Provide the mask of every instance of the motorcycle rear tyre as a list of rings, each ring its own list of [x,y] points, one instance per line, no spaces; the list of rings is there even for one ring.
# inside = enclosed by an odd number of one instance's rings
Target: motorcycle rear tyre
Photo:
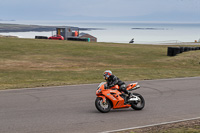
[[[95,105],[98,111],[99,111],[103,113],[108,113],[111,109],[111,105],[110,101],[106,99],[106,102],[108,106],[107,108],[103,108],[100,104],[100,103],[103,99],[101,97],[97,97],[95,101]]]
[[[143,109],[145,105],[145,101],[143,97],[141,97],[143,96],[137,93],[134,93],[132,94],[138,96],[141,100],[141,106],[137,106],[137,104],[135,103],[131,103],[131,107],[135,110],[142,110]]]

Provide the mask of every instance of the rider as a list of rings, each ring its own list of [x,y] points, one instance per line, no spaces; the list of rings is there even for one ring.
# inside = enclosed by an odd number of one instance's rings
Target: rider
[[[104,73],[104,78],[107,82],[108,89],[109,88],[115,86],[113,85],[118,85],[119,87],[119,91],[122,91],[129,96],[130,96],[131,93],[126,89],[126,86],[124,82],[119,79],[119,78],[114,75],[111,74],[113,73],[109,70],[106,70]]]

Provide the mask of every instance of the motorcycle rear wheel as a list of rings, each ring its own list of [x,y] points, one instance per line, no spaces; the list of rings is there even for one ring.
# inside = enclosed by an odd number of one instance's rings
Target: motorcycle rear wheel
[[[95,105],[98,111],[102,112],[103,113],[108,113],[111,109],[111,105],[110,101],[106,99],[106,101],[107,102],[103,103],[103,99],[101,97],[97,97],[95,101]]]
[[[131,103],[131,107],[135,110],[142,110],[143,109],[145,105],[145,101],[143,97],[141,97],[143,96],[137,93],[132,93],[132,95],[134,95],[138,97],[139,97],[140,100],[137,102],[135,102]]]

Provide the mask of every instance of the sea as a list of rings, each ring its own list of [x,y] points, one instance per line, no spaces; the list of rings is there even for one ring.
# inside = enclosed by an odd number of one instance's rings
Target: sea
[[[57,21],[54,20],[50,21],[0,21],[0,23],[23,24],[33,25],[56,26],[72,26],[82,28],[91,28],[95,30],[81,31],[80,30],[80,34],[82,32],[91,34],[91,35],[96,37],[98,42],[105,42],[124,43],[128,43],[132,40],[134,40],[134,43],[141,44],[153,44],[170,43],[193,42],[198,41],[196,42],[200,42],[200,23],[194,23],[172,22],[142,22],[112,21]],[[56,31],[42,32],[34,32],[30,31],[32,32],[18,32],[0,33],[0,35],[12,35],[17,36],[20,38],[35,38],[35,36],[48,36],[48,37],[53,35],[56,34]]]

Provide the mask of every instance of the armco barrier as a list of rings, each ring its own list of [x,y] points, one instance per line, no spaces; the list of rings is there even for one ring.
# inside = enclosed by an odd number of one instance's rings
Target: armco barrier
[[[83,38],[73,37],[69,37],[71,38],[67,38],[67,40],[74,41],[82,41],[89,42],[89,39],[87,38]]]
[[[48,39],[48,37],[46,36],[35,36],[35,39]]]
[[[180,53],[194,50],[200,50],[200,47],[168,47],[167,56],[175,56]]]

